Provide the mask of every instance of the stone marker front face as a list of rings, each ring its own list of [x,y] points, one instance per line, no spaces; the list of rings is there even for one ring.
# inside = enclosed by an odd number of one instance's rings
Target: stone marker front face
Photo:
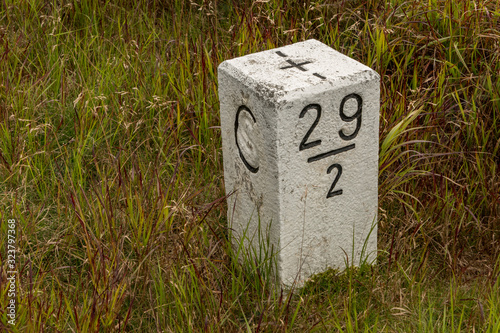
[[[228,195],[228,220],[233,232],[233,244],[237,246],[243,241],[245,248],[265,246],[267,237],[277,257],[278,272],[281,282],[290,286],[294,281],[300,285],[309,275],[319,273],[330,267],[342,269],[346,264],[358,266],[361,260],[375,258],[377,245],[378,170],[379,76],[375,71],[315,40],[308,41],[224,61],[218,70],[225,187]]]

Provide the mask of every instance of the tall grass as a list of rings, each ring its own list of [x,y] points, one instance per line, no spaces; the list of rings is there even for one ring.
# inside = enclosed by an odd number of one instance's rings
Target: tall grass
[[[16,325],[7,324],[6,252],[2,251],[0,327],[5,331],[22,332],[126,332],[339,331],[500,332],[500,180],[498,172],[500,164],[500,5],[495,1],[301,1],[159,1],[79,1],[5,0],[0,3],[0,232],[6,236],[6,219],[18,220],[18,303]],[[315,38],[381,73],[379,258],[376,266],[364,266],[343,272],[329,271],[312,278],[303,289],[285,291],[272,283],[272,256],[258,263],[230,248],[223,183],[216,67],[226,59],[311,38]],[[6,238],[1,237],[1,249],[6,249]]]

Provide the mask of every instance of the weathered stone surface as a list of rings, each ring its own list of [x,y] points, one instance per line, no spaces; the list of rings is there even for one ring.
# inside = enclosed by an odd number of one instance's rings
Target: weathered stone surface
[[[379,76],[375,71],[315,40],[307,41],[226,61],[218,67],[219,89],[225,184],[228,200],[228,219],[233,232],[233,244],[239,245],[245,233],[245,247],[259,247],[259,232],[268,238],[277,255],[278,273],[282,282],[288,286],[295,281],[300,285],[309,275],[320,272],[329,267],[343,268],[348,259],[349,264],[359,264],[362,253],[370,260],[375,257],[377,245],[378,167]]]

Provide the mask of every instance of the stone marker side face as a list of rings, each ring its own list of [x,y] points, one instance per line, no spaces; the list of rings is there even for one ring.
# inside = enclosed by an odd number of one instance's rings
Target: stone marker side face
[[[344,268],[346,259],[351,264],[358,265],[363,245],[367,239],[365,255],[372,254],[368,259],[373,259],[376,253],[376,229],[378,198],[378,150],[379,84],[378,79],[354,84],[350,86],[290,100],[278,110],[278,132],[280,136],[278,151],[280,178],[279,186],[280,208],[280,220],[281,232],[280,243],[283,252],[288,254],[282,258],[281,280],[290,285],[296,278],[299,283],[313,273],[320,273],[329,267]],[[361,115],[361,124],[356,134],[356,121],[348,122],[341,120],[341,102],[348,96],[342,108],[345,115],[353,116],[358,110],[358,99],[362,100]],[[319,143],[300,149],[300,144],[317,119],[316,123],[305,143]],[[349,134],[342,137],[339,133]],[[300,118],[301,111],[305,115]]]
[[[228,217],[235,232],[234,245],[240,244],[238,239],[246,229],[248,237],[256,234],[260,223],[261,231],[268,229],[272,246],[278,250],[278,272],[282,282],[289,285],[295,281],[301,284],[309,275],[320,272],[329,267],[344,268],[346,259],[351,264],[358,264],[363,249],[369,260],[375,257],[378,185],[379,76],[374,71],[315,40],[299,43],[226,61],[219,66],[219,87],[226,193],[235,193],[228,198]],[[252,246],[260,246],[256,238]]]
[[[276,250],[279,240],[279,213],[278,160],[275,142],[277,141],[276,114],[275,106],[246,85],[243,79],[234,76],[235,72],[227,71],[222,64],[219,68],[219,96],[221,108],[221,128],[225,186],[227,195],[229,227],[233,230],[233,244],[238,247],[240,239],[244,239],[245,247],[259,248],[261,242],[267,235]]]

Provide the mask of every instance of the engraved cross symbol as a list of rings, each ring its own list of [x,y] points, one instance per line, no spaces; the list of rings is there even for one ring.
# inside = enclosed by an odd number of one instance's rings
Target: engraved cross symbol
[[[302,71],[306,71],[308,70],[301,66],[311,63],[310,61],[306,61],[298,64],[293,61],[288,59],[289,60],[285,60],[290,64],[292,65],[283,67],[279,68],[281,69],[287,69],[296,67],[297,68]]]
[[[286,61],[291,65],[289,66],[280,67],[280,69],[283,69],[296,68],[302,71],[307,71],[307,69],[301,66],[308,64],[313,62],[309,61],[307,61],[299,63],[298,64],[291,60],[287,59]],[[288,57],[288,56],[280,51],[277,51],[276,54],[277,54],[281,57]],[[326,79],[327,78],[317,73],[313,73],[313,75],[322,79]]]

